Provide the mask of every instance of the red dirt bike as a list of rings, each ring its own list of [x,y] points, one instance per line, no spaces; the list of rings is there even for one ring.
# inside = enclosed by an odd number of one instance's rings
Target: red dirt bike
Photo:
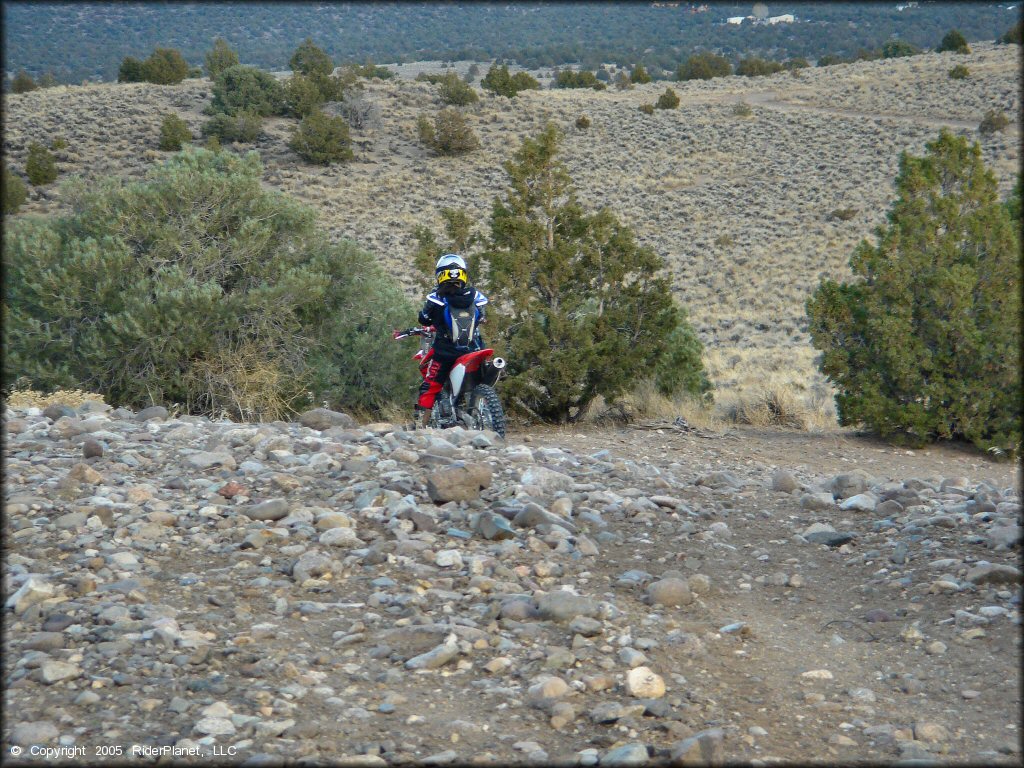
[[[494,386],[506,364],[505,360],[499,357],[493,357],[494,349],[486,348],[464,354],[457,359],[433,406],[429,426],[443,429],[459,425],[478,430],[489,429],[504,437],[506,429],[505,415]],[[432,345],[436,331],[433,325],[393,331],[394,340],[417,336],[421,339],[420,349],[412,358],[418,362],[421,374],[425,377],[433,352]]]

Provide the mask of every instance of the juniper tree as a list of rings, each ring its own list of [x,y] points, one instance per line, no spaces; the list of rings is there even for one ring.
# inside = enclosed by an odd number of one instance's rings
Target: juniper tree
[[[294,73],[301,74],[311,78],[327,78],[333,71],[334,65],[329,55],[315,44],[308,36],[296,49],[289,61],[289,65]]]
[[[489,319],[509,357],[509,375],[505,388],[516,405],[545,420],[562,422],[578,418],[595,397],[616,398],[643,375],[652,376],[667,352],[669,335],[686,323],[670,294],[668,281],[659,275],[664,263],[651,249],[639,246],[632,231],[607,208],[589,214],[578,202],[565,166],[557,157],[560,133],[551,123],[536,138],[527,140],[504,166],[511,183],[504,197],[494,199],[487,247],[480,253],[478,270],[496,306]],[[699,355],[679,361],[681,365],[701,365]]]
[[[143,79],[154,84],[176,84],[189,76],[190,69],[188,64],[179,51],[175,49],[157,47],[153,52],[143,63]]]
[[[311,78],[301,74],[295,74],[285,82],[283,93],[283,110],[286,115],[294,117],[301,118],[320,108],[325,100],[320,88]]]
[[[959,30],[951,29],[943,38],[936,50],[938,52],[954,52],[960,54],[970,54],[970,49],[967,40]]]
[[[705,80],[732,74],[732,65],[726,57],[706,52],[702,52],[690,56],[677,70],[677,80],[684,81],[698,79]]]
[[[317,110],[304,117],[289,140],[289,147],[308,163],[326,165],[351,160],[353,156],[348,125],[343,118],[329,115]]]
[[[29,182],[34,186],[49,184],[57,178],[58,172],[55,158],[51,151],[38,142],[32,142],[28,149],[28,156],[25,169]]]
[[[936,439],[965,439],[982,448],[1013,452],[1020,441],[1020,222],[1013,219],[1013,207],[999,202],[996,179],[983,163],[979,145],[943,130],[938,139],[927,144],[923,158],[902,153],[896,182],[897,198],[888,214],[888,223],[876,229],[877,244],[862,241],[849,260],[855,279],[850,283],[822,282],[807,303],[813,345],[823,353],[819,367],[839,389],[836,399],[841,425],[862,425],[890,439],[919,445]]]
[[[184,120],[172,113],[168,113],[164,117],[161,124],[159,148],[164,151],[179,151],[183,143],[191,141],[193,137],[191,132]]]
[[[145,82],[145,74],[144,63],[140,60],[130,56],[124,58],[120,64],[117,81],[119,83]]]
[[[211,114],[221,112],[232,115],[242,111],[252,112],[262,116],[274,115],[281,111],[284,96],[282,87],[273,75],[257,68],[244,65],[235,65],[220,72],[214,81],[212,102],[207,111]]]
[[[214,79],[223,71],[232,66],[239,64],[239,59],[237,54],[223,38],[219,37],[215,39],[212,49],[207,54],[205,58],[205,69],[207,77]]]
[[[493,64],[480,84],[484,89],[489,90],[496,94],[512,98],[519,92],[523,90],[536,90],[540,88],[539,82],[526,72],[518,72],[511,76],[506,65]]]
[[[653,80],[644,66],[638,63],[634,67],[630,75],[630,81],[635,84],[644,84],[649,83]]]
[[[4,215],[15,213],[25,201],[27,197],[27,189],[25,184],[19,176],[11,170],[8,166],[4,165],[2,171],[2,201]]]
[[[26,71],[22,68],[11,81],[10,89],[12,93],[17,94],[25,93],[36,89],[40,87]]]

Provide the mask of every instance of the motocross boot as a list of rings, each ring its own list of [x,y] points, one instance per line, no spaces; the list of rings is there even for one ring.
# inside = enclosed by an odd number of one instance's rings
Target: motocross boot
[[[424,429],[429,428],[432,415],[432,409],[420,408],[421,416],[421,421],[420,428]]]
[[[413,419],[408,429],[412,431],[419,429],[423,429],[428,427],[431,413],[431,410],[423,408],[418,405],[414,407]]]

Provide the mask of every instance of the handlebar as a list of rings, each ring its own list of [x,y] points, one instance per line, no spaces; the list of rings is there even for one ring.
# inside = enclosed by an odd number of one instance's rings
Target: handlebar
[[[433,335],[436,330],[434,326],[425,326],[421,327],[415,327],[403,330],[397,330],[393,331],[393,339],[397,340],[413,336],[427,337]]]

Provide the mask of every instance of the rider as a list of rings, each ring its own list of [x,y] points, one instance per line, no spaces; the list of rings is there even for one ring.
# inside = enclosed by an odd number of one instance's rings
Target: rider
[[[466,263],[458,254],[444,254],[437,262],[435,268],[436,290],[428,295],[417,319],[422,326],[432,325],[436,328],[431,357],[414,411],[413,427],[428,425],[436,396],[441,390],[457,358],[466,353],[483,348],[479,327],[485,320],[485,305],[489,302],[485,295],[470,285]]]

